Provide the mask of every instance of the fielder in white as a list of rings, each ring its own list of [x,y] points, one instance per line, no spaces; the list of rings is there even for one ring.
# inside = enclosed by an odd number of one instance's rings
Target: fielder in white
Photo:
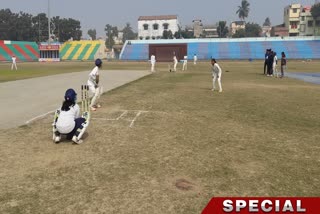
[[[187,69],[188,57],[186,56],[184,56],[183,65],[182,71],[188,70]]]
[[[156,60],[155,55],[152,54],[150,59],[151,65],[151,72],[154,72],[155,70],[155,66]]]
[[[220,67],[214,58],[212,60],[211,58],[212,69],[213,85],[212,91],[216,90],[215,89],[215,84],[216,80],[218,82],[219,92],[222,92],[221,79],[222,71]]]
[[[195,53],[193,58],[194,60],[194,65],[198,64],[197,63],[197,61],[198,59],[196,54]]]
[[[16,58],[13,54],[12,58],[12,62],[11,69],[12,71],[15,66],[15,70],[17,70],[16,59]]]
[[[97,102],[101,95],[103,91],[103,90],[102,86],[99,86],[99,69],[101,68],[102,64],[102,63],[101,59],[96,59],[95,61],[95,65],[96,65],[91,72],[90,72],[88,81],[87,82],[88,87],[89,85],[89,89],[93,94],[93,96],[91,102],[90,107],[92,111],[96,111],[96,109],[101,107],[101,105],[97,103]]]
[[[173,61],[174,65],[173,70],[176,71],[176,69],[178,62],[177,58],[174,54]]]

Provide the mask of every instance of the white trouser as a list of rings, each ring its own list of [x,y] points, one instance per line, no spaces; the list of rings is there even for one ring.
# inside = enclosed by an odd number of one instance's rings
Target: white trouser
[[[279,77],[279,73],[277,68],[277,64],[273,64],[273,72],[275,77]]]
[[[14,66],[16,71],[17,70],[17,66],[16,63],[12,63],[11,69],[12,71]]]
[[[184,70],[182,71],[187,70],[187,61],[184,61],[183,63],[183,67],[182,70]]]
[[[215,90],[215,83],[217,79],[219,89],[220,93],[222,91],[221,80],[221,75],[219,75],[215,73],[213,75],[213,90]]]
[[[151,63],[151,72],[154,72],[155,64],[156,63]]]
[[[177,63],[179,62],[174,62],[174,69],[173,67],[174,71],[176,71]]]
[[[91,107],[95,106],[98,100],[103,92],[103,90],[102,86],[98,86],[96,89],[93,85],[89,85],[89,89],[93,95],[90,106]]]

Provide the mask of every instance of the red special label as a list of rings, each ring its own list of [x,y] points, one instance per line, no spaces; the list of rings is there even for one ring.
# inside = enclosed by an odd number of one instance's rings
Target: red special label
[[[303,197],[299,198],[295,197],[279,197],[274,198],[252,197],[239,198],[233,197],[217,197],[212,199],[203,211],[202,214],[214,214],[237,213],[267,213],[271,214],[276,213],[276,214],[287,213],[294,213],[320,214],[320,197]]]

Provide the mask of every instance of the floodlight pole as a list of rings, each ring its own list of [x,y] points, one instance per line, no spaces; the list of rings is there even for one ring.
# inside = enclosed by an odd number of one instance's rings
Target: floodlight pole
[[[48,0],[48,35],[49,35],[48,39],[48,43],[50,46],[50,41],[51,33],[50,30],[51,32],[50,25],[50,21],[51,23],[50,19],[51,21],[50,14],[50,0]]]

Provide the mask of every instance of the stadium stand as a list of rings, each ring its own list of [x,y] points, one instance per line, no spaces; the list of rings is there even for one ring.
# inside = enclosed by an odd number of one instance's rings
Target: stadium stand
[[[15,55],[18,61],[38,61],[39,56],[39,52],[37,43],[33,42],[27,42],[13,41],[1,40],[0,43],[0,61],[11,61],[11,56]]]
[[[265,50],[270,48],[276,52],[277,52],[279,58],[282,51],[286,52],[287,58],[294,59],[320,59],[320,37],[275,37],[267,38],[262,37],[258,38],[227,39],[185,39],[163,40],[131,40],[130,43],[126,42],[120,54],[120,59],[125,60],[149,60],[149,44],[155,45],[156,44],[160,46],[167,44],[176,44],[177,46],[182,43],[187,44],[187,53],[188,59],[192,59],[194,54],[197,54],[199,60],[207,60],[213,57],[219,59],[264,59]]]
[[[149,49],[149,45],[147,44],[136,44],[132,45],[127,45],[127,47],[123,53],[123,55],[124,59],[141,60],[146,60],[148,59]]]
[[[102,41],[68,41],[70,42],[66,42],[61,46],[60,51],[60,58],[63,60],[94,60],[96,55],[99,51],[104,51],[104,42]]]

